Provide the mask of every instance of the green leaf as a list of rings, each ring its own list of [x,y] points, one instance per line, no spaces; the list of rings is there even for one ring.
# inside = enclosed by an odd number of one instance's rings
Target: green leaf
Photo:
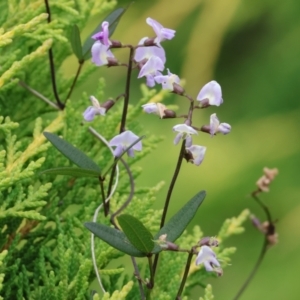
[[[52,144],[55,147],[65,156],[74,163],[81,168],[93,170],[96,172],[100,173],[101,171],[98,165],[92,160],[84,153],[66,141],[54,134],[47,132],[43,132],[44,135]]]
[[[142,252],[148,254],[153,250],[154,246],[153,237],[152,235],[144,225],[139,220],[132,216],[127,214],[123,214],[117,218],[120,225],[126,236],[133,246],[135,247]]]
[[[79,62],[82,62],[83,60],[83,55],[81,42],[80,33],[79,29],[77,25],[73,25],[71,29],[71,31],[70,38],[69,38],[72,48],[73,51],[77,58],[78,58]]]
[[[69,175],[75,177],[98,177],[101,175],[100,173],[95,171],[96,170],[80,168],[70,167],[57,167],[59,168],[54,168],[46,170],[40,173],[40,174],[44,174],[63,175]]]
[[[82,47],[82,51],[84,60],[90,59],[91,55],[91,48],[95,41],[90,37],[103,29],[102,28],[101,26],[104,21],[107,21],[109,24],[109,36],[111,36],[115,30],[121,17],[127,9],[121,8],[119,8],[115,10],[110,14],[103,20],[100,23],[95,29],[88,37],[84,43]]]
[[[94,235],[98,237],[107,243],[111,246],[131,256],[138,257],[145,257],[146,255],[135,248],[127,239],[124,233],[114,228],[106,226],[107,225],[100,224],[93,222],[87,222],[83,224],[87,229],[91,231]]]
[[[197,211],[197,210],[202,203],[206,195],[206,191],[202,191],[197,194],[188,202],[171,218],[167,224],[161,228],[159,232],[155,235],[154,240],[158,240],[161,235],[167,234],[167,241],[174,242],[178,238],[179,238],[190,222],[193,218]],[[161,251],[161,248],[157,245],[152,253],[157,253]]]

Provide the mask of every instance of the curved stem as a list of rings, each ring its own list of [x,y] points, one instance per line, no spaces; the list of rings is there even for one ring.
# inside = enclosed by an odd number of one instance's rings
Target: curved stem
[[[249,284],[259,268],[260,265],[263,260],[267,250],[268,242],[267,238],[265,237],[263,246],[261,252],[255,265],[253,269],[244,283],[236,295],[233,299],[234,300],[240,299],[239,298],[245,290]]]
[[[55,69],[53,55],[52,49],[51,47],[48,51],[49,61],[50,67],[51,79],[53,91],[58,107],[62,110],[63,110],[65,106],[61,101],[58,94],[57,90],[55,73]],[[49,24],[51,21],[51,14],[50,7],[48,1],[49,0],[44,0],[46,8],[46,11],[48,15],[48,16],[47,20]]]

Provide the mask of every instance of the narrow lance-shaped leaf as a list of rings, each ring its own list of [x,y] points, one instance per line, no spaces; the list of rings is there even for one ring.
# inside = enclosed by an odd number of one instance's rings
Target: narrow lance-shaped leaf
[[[101,171],[98,165],[84,153],[66,141],[54,134],[47,132],[43,132],[44,136],[51,142],[53,146],[57,148],[61,153],[78,166],[82,168],[87,169],[93,170],[99,173],[99,176]]]
[[[107,225],[100,224],[93,222],[87,222],[83,224],[87,229],[91,231],[94,235],[98,237],[116,249],[127,254],[131,256],[138,257],[145,257],[146,255],[134,247],[127,239],[124,233],[114,228],[106,226]]]
[[[110,14],[103,20],[101,22],[95,29],[88,37],[84,43],[82,47],[82,51],[84,60],[90,59],[91,55],[91,48],[95,41],[90,37],[103,29],[102,28],[101,26],[104,21],[107,21],[109,24],[109,35],[111,36],[115,30],[122,15],[123,15],[127,8],[126,9],[122,8],[119,8],[115,10]]]
[[[151,233],[149,231],[139,220],[132,216],[127,214],[123,214],[117,218],[120,225],[126,236],[133,246],[135,247],[142,252],[148,254],[153,250],[154,246],[153,237]]]
[[[168,222],[165,226],[161,228],[159,232],[155,235],[154,240],[158,240],[161,235],[167,234],[167,241],[174,242],[178,238],[179,238],[190,222],[193,218],[197,211],[197,210],[202,203],[206,195],[206,191],[202,191],[197,194],[182,207]],[[152,253],[157,253],[161,251],[161,248],[157,245]]]
[[[79,29],[77,25],[73,25],[71,29],[70,38],[70,42],[74,53],[78,59],[79,62],[83,62],[84,61],[83,58],[82,46],[81,42],[80,33]]]
[[[57,167],[59,168],[54,168],[43,171],[39,174],[62,175],[67,175],[75,177],[99,177],[99,172],[89,169],[80,168],[72,167]]]

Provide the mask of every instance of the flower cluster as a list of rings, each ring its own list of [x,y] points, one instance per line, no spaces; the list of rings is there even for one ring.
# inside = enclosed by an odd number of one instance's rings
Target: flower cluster
[[[211,81],[204,85],[198,94],[195,101],[185,93],[185,91],[180,84],[180,78],[168,69],[166,74],[161,73],[165,70],[166,56],[165,51],[161,44],[164,40],[171,40],[175,35],[175,30],[164,28],[160,23],[150,18],[146,19],[147,24],[151,26],[155,34],[154,38],[143,37],[134,49],[133,62],[139,70],[138,78],[145,77],[147,86],[152,87],[156,84],[161,84],[162,88],[179,95],[188,99],[190,103],[190,109],[188,115],[177,116],[175,112],[168,109],[163,103],[148,103],[142,106],[144,112],[157,115],[162,119],[185,117],[185,121],[172,127],[177,134],[174,140],[176,146],[182,139],[185,144],[185,153],[183,154],[186,160],[198,166],[202,163],[206,151],[206,147],[194,144],[191,136],[198,135],[198,131],[206,132],[213,136],[218,133],[227,134],[231,131],[231,126],[226,123],[221,123],[214,112],[210,117],[210,124],[198,128],[192,125],[192,117],[195,109],[201,109],[213,106],[220,106],[223,102],[221,86],[215,81]],[[91,37],[95,40],[91,50],[92,54],[92,61],[95,65],[100,66],[104,65],[111,66],[115,66],[119,65],[110,49],[123,46],[120,42],[110,40],[109,35],[109,22],[102,22],[102,30]],[[142,151],[142,145],[140,141],[136,144],[133,143],[139,138],[132,132],[122,130],[119,135],[113,138],[109,144],[115,148],[114,156],[120,156],[126,150],[129,156],[133,156],[133,150]],[[106,102],[100,105],[97,99],[91,95],[92,106],[89,106],[83,114],[84,119],[89,122],[93,120],[96,115],[104,115],[115,103],[115,101]],[[133,144],[132,148],[127,148]]]

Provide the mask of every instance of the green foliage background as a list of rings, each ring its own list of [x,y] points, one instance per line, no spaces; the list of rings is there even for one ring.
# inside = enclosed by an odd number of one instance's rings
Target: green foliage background
[[[216,110],[212,108],[198,112],[199,120],[194,119],[195,125],[207,124],[210,113],[216,112],[221,120],[232,124],[232,132],[227,137],[219,136],[212,139],[207,135],[200,135],[196,142],[209,148],[204,161],[200,167],[184,164],[173,198],[169,215],[175,212],[185,200],[204,188],[208,195],[192,225],[200,225],[206,235],[216,235],[225,218],[237,215],[246,207],[261,217],[256,206],[247,195],[253,190],[264,166],[277,167],[280,172],[271,188],[271,193],[262,196],[278,219],[279,244],[270,251],[256,277],[241,299],[298,299],[299,291],[297,275],[300,264],[299,253],[300,244],[299,233],[299,183],[298,168],[300,161],[299,123],[300,109],[297,99],[300,64],[299,21],[300,3],[290,0],[276,3],[272,1],[210,0],[205,1],[193,0],[170,0],[138,1],[134,3],[122,19],[113,37],[122,41],[136,43],[145,35],[152,36],[152,30],[144,21],[149,15],[166,26],[177,30],[176,39],[163,43],[167,53],[167,66],[174,73],[187,80],[186,90],[195,97],[204,83],[212,79],[218,80],[223,90],[224,104]],[[146,170],[137,181],[139,186],[155,186],[161,180],[169,181],[180,148],[171,145],[174,135],[171,129],[177,120],[161,120],[144,114],[140,119],[145,125],[147,131],[157,137],[163,134],[166,138],[151,155],[138,164]],[[235,237],[230,243],[236,245],[238,249],[231,266],[225,270],[224,276],[218,280],[212,279],[213,291],[217,299],[231,299],[250,271],[259,253],[263,237],[248,223],[246,234]],[[92,68],[86,67],[85,78],[89,75],[87,83],[76,89],[71,100],[83,100],[82,91],[92,94],[100,94],[99,75],[108,79],[104,97],[113,96],[123,91],[125,73],[117,69],[100,68],[90,76]],[[18,105],[19,109],[13,113],[13,121],[32,119],[45,111],[45,106],[39,101],[34,111],[28,103],[17,102],[28,93],[16,86],[14,91],[20,97],[11,100],[1,94],[1,114],[6,115],[12,106]],[[76,71],[76,60],[69,50],[70,58],[63,63],[64,53],[56,52],[57,63],[62,63],[60,75],[72,78]],[[66,119],[70,129],[80,118],[83,105],[75,104],[69,108]],[[96,13],[82,32],[82,38],[86,37],[103,17]],[[64,134],[75,144],[84,141],[84,129],[75,136],[69,130]],[[18,130],[26,141],[20,147],[24,150],[34,123]],[[177,103],[182,109],[187,104],[179,98],[171,95],[166,101],[167,105]],[[133,92],[132,104],[136,104],[141,96],[139,86],[141,81],[135,80],[136,88]],[[166,192],[167,184],[159,193],[155,204],[155,208],[161,208]],[[92,201],[81,216],[90,216],[97,203]],[[66,250],[68,246],[59,240],[61,253],[65,251],[66,261],[73,259]],[[60,86],[60,95],[66,95],[70,80]],[[160,138],[149,138],[148,149],[153,148]],[[73,231],[69,243],[74,243],[77,248],[81,247]],[[67,43],[66,39],[59,39],[59,30],[54,38],[54,43]],[[101,162],[98,148],[94,147],[90,152]],[[46,55],[38,59],[41,66],[48,66]],[[125,62],[126,56],[121,51],[116,51],[116,56]],[[82,258],[90,269],[88,250],[84,249],[87,254]],[[203,292],[200,288],[194,292],[193,298],[198,299]],[[50,80],[44,95],[51,96]],[[70,223],[64,228],[58,228],[61,234],[70,229]],[[47,31],[52,38],[59,26]],[[66,205],[72,201],[72,192],[68,193]],[[91,137],[83,147],[88,148],[93,142]],[[60,200],[53,191],[51,196],[54,202]],[[73,16],[79,22],[83,22],[84,16]],[[36,132],[37,137],[42,126],[39,120]],[[127,5],[128,1],[120,0],[118,5]],[[42,41],[46,40],[46,31],[42,31]],[[60,17],[59,22],[67,22],[68,18]],[[32,79],[40,70],[32,70]],[[106,249],[113,258],[118,255]],[[62,183],[57,180],[54,184],[58,188]],[[52,149],[50,159],[57,156]],[[41,85],[45,86],[47,81],[44,77]],[[56,213],[64,208],[55,208]],[[102,122],[98,128],[105,128]],[[88,191],[95,198],[94,191]],[[51,167],[49,160],[45,166]],[[112,136],[113,130],[107,129]],[[49,120],[54,119],[49,113]],[[60,223],[56,218],[53,222]],[[65,12],[66,17],[71,12]]]
[[[186,194],[194,194],[198,189],[206,188],[208,195],[194,222],[201,225],[205,232],[213,235],[225,218],[235,215],[245,207],[249,208],[260,217],[261,215],[256,206],[247,195],[255,188],[255,183],[261,174],[264,166],[279,168],[279,174],[272,186],[270,193],[262,196],[278,221],[279,244],[270,250],[257,275],[241,299],[298,299],[300,291],[298,280],[300,241],[300,186],[299,176],[300,154],[300,138],[299,125],[300,115],[299,92],[300,64],[300,2],[289,0],[285,1],[215,0],[206,1],[192,0],[159,0],[155,1],[135,1],[123,18],[113,38],[135,43],[144,35],[152,36],[152,30],[145,22],[146,17],[150,16],[166,26],[177,30],[175,39],[163,43],[167,53],[167,66],[174,73],[187,80],[186,88],[188,93],[196,96],[203,84],[212,79],[216,80],[222,85],[224,104],[217,109],[212,108],[199,112],[199,124],[207,123],[210,113],[216,112],[221,120],[232,124],[232,132],[227,137],[219,136],[212,139],[204,134],[197,138],[197,142],[208,147],[204,163],[198,168],[185,164],[175,191],[172,206],[173,213],[178,208]],[[223,277],[213,282],[216,299],[231,299],[250,271],[259,253],[263,240],[257,231],[248,223],[246,234],[237,236],[235,240],[238,249],[231,267],[227,268]],[[145,116],[141,119],[147,123],[148,130],[157,135],[163,134],[166,138],[152,154],[143,161],[145,172],[140,179],[140,183],[154,184],[157,179],[170,179],[179,148],[171,146],[174,135],[170,129],[177,121],[169,120],[161,121],[150,115]],[[109,86],[121,84],[124,75],[117,71],[100,69],[97,74],[109,74]],[[186,105],[179,97],[173,96],[166,102]],[[157,206],[161,207],[166,191],[166,185],[160,193]],[[94,84],[92,77],[89,85],[92,89]],[[118,1],[125,4],[129,1]]]

